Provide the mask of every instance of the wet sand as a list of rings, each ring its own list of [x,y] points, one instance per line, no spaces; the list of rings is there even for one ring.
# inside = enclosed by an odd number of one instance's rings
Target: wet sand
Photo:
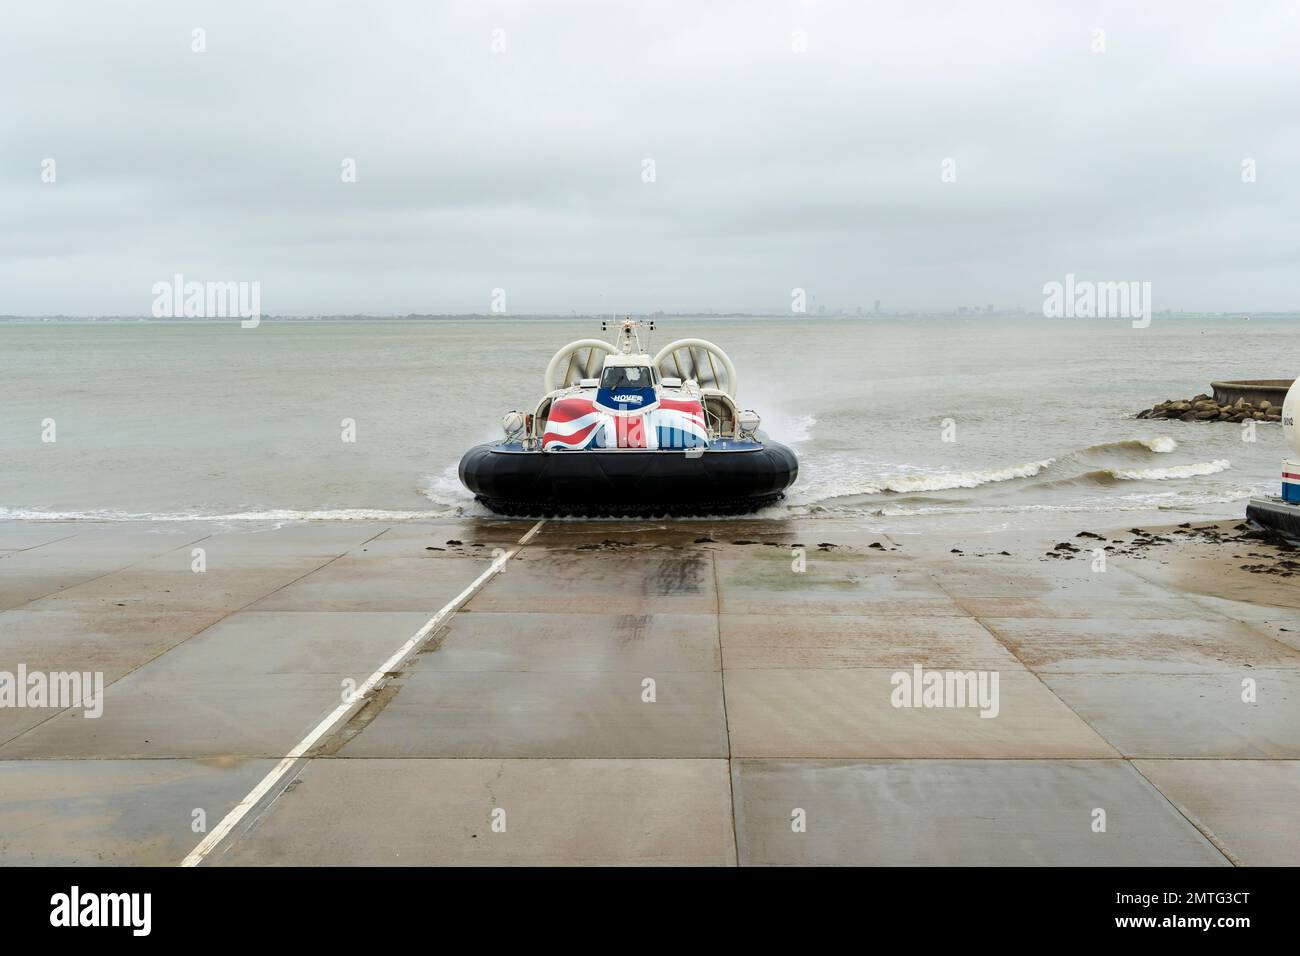
[[[1064,516],[993,530],[953,520],[875,525],[861,520],[546,523],[521,547],[534,522],[464,519],[419,524],[313,523],[249,531],[194,524],[0,523],[0,671],[102,671],[107,688],[101,718],[47,708],[0,708],[0,864],[178,864],[369,676],[496,563],[500,569],[447,614],[423,644],[332,725],[202,859],[202,864],[825,864],[1296,865],[1300,855],[1300,592],[1278,544],[1245,537],[1233,525],[1150,516]],[[893,675],[916,669],[997,674],[997,716],[983,718],[977,707],[895,707]],[[199,547],[207,570],[191,570]]]

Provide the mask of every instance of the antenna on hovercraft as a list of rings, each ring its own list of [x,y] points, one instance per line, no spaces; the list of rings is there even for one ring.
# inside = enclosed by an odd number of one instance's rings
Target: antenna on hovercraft
[[[621,320],[616,317],[601,322],[601,331],[609,331],[612,326],[617,331],[613,343],[622,354],[643,353],[648,351],[649,339],[649,333],[655,332],[655,320],[641,321],[634,319],[630,316],[626,316]],[[644,347],[640,340],[640,331],[647,331],[647,338]]]

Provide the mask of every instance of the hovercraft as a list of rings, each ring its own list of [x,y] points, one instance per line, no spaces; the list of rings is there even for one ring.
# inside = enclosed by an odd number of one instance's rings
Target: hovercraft
[[[759,432],[760,415],[736,405],[736,371],[729,357],[717,345],[695,338],[673,341],[652,357],[641,344],[641,335],[655,330],[653,322],[643,323],[629,318],[616,323],[614,342],[588,338],[569,343],[554,355],[545,371],[545,393],[532,412],[512,411],[503,417],[504,440],[468,449],[459,464],[459,480],[494,513],[522,516],[578,515],[601,516],[711,515],[748,513],[777,502],[798,475],[794,452]]]

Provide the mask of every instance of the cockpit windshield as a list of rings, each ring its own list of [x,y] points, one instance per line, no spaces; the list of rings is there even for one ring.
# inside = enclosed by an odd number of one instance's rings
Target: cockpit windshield
[[[600,384],[602,389],[612,389],[629,388],[636,389],[653,387],[650,368],[638,366],[613,366],[604,369]]]

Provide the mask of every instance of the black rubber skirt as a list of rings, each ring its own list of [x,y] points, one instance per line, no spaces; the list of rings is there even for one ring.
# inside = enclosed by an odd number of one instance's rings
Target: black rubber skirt
[[[1249,500],[1246,515],[1247,520],[1293,540],[1300,540],[1300,506],[1275,497],[1253,498]]]
[[[694,459],[679,451],[567,451],[546,453],[505,448],[497,445],[478,445],[466,452],[459,465],[459,480],[486,506],[495,513],[525,516],[576,515],[594,516],[617,515],[638,516],[735,514],[751,512],[780,500],[798,475],[797,459],[791,450],[777,443],[767,442],[753,450],[706,451]]]

